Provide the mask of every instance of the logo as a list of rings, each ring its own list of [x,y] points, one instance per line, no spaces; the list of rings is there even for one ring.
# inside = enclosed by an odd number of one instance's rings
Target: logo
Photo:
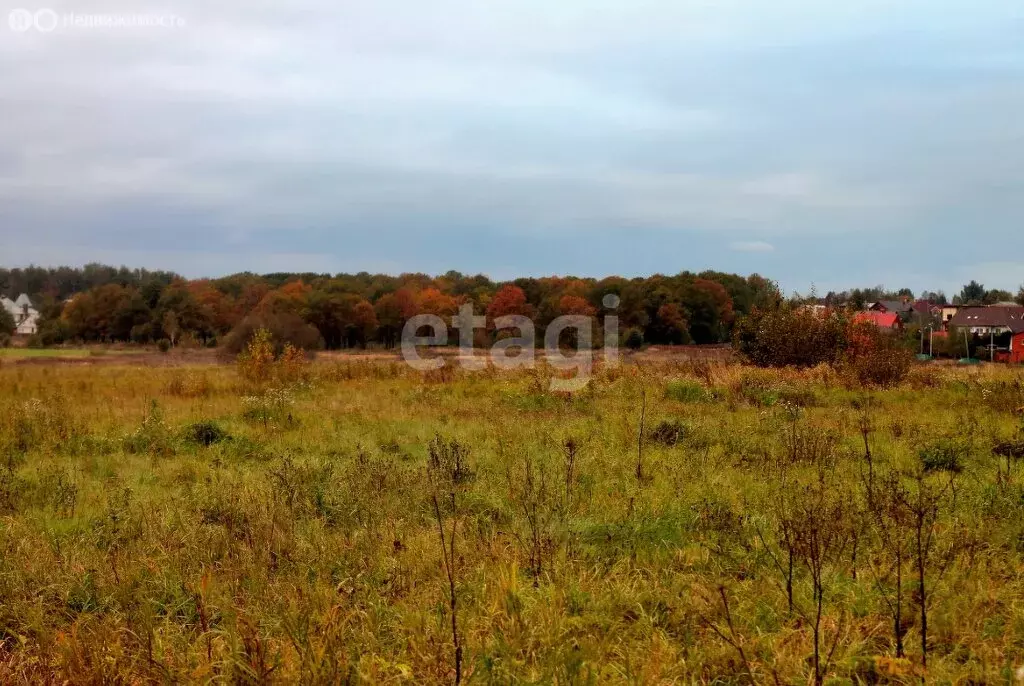
[[[18,33],[25,33],[34,30],[41,33],[50,33],[58,29],[67,30],[94,29],[98,30],[115,29],[179,29],[185,27],[185,20],[177,15],[145,13],[114,14],[106,13],[95,14],[67,13],[60,15],[54,10],[49,8],[43,8],[33,12],[26,9],[16,9],[9,12],[8,23],[11,30]]]
[[[23,33],[28,31],[35,26],[33,13],[25,9],[14,9],[9,14],[9,18],[8,22],[11,30],[16,32]]]

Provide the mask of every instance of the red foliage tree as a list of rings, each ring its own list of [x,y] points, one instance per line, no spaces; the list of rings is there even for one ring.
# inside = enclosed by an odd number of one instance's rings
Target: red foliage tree
[[[520,288],[512,284],[508,284],[501,288],[493,297],[487,307],[486,314],[491,321],[499,317],[511,315],[517,315],[529,317],[533,317],[533,308],[528,304],[525,292]]]

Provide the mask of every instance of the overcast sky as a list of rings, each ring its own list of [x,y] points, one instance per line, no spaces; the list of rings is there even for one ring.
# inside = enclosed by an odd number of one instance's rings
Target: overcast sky
[[[967,279],[1014,290],[1024,281],[1024,4],[1016,0],[770,0],[161,0],[54,2],[38,5],[0,1],[0,265],[109,263],[172,269],[192,277],[246,270],[485,272],[498,280],[526,274],[640,275],[709,269],[769,275],[789,291],[867,285],[955,290]],[[141,13],[158,18],[160,26],[86,26],[89,22]]]

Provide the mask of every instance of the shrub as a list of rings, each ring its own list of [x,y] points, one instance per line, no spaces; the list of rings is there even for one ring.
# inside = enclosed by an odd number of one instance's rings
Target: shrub
[[[10,346],[11,342],[11,337],[9,334],[0,332],[0,348],[6,348]]]
[[[300,350],[315,350],[322,347],[322,339],[319,331],[297,315],[280,313],[277,314],[251,315],[238,324],[224,339],[222,349],[226,355],[233,356],[240,354],[246,348],[256,331],[264,329],[270,332],[271,339],[275,347],[274,351],[275,355],[282,354],[285,344],[290,344]]]
[[[268,328],[258,328],[247,342],[245,351],[240,354],[237,361],[239,375],[245,380],[251,383],[264,383],[270,380],[274,361],[274,352],[272,342],[272,335]]]
[[[285,346],[277,362],[276,369],[277,378],[281,381],[287,383],[293,383],[301,380],[306,377],[308,370],[308,362],[305,352],[288,343]]]
[[[8,312],[6,308],[0,308],[0,335],[5,335],[10,336],[16,331],[16,323],[12,315]]]
[[[635,350],[640,349],[644,343],[644,339],[643,332],[637,328],[630,328],[624,333],[623,340],[624,344],[628,349]]]
[[[69,324],[65,320],[58,318],[55,319],[45,318],[40,321],[37,335],[43,347],[63,344],[73,338],[73,334]]]
[[[951,440],[938,440],[918,450],[918,455],[925,472],[942,471],[960,473],[963,469],[963,457],[966,451],[963,445]]]
[[[687,432],[687,428],[679,419],[661,421],[650,433],[650,439],[655,442],[668,446],[674,446],[681,442],[686,438]]]
[[[854,375],[862,385],[889,387],[897,385],[907,377],[913,363],[913,354],[891,333],[883,332],[871,325],[854,326],[851,337],[851,344],[847,352],[849,365]]]
[[[158,350],[162,353],[168,353],[170,349],[171,345],[170,341],[165,338],[161,338],[157,343]]]
[[[737,323],[734,336],[734,347],[746,361],[757,366],[766,367],[794,366],[803,367],[812,367],[825,362],[830,363],[835,362],[846,348],[848,333],[848,319],[844,312],[833,312],[821,315],[809,309],[801,309],[785,305],[770,309],[756,309]]]
[[[290,343],[285,344],[279,356],[275,356],[272,334],[268,329],[261,328],[256,331],[248,343],[246,350],[238,356],[238,370],[241,377],[252,384],[261,385],[276,379],[286,385],[305,379],[308,373],[308,363],[305,353]]]
[[[217,424],[211,421],[200,421],[187,426],[184,431],[184,437],[187,442],[208,447],[214,444],[230,439],[229,434]]]
[[[133,432],[124,437],[124,448],[127,452],[136,454],[169,455],[173,454],[174,450],[170,428],[164,420],[162,411],[157,402],[153,400],[139,427]]]

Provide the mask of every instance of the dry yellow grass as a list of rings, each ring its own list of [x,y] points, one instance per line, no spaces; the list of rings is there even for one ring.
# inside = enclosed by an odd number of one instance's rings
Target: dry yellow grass
[[[550,373],[444,372],[422,377],[393,362],[345,360],[318,363],[289,380],[249,386],[228,366],[157,368],[120,363],[89,367],[3,366],[0,376],[0,683],[81,683],[161,681],[443,683],[455,679],[448,588],[426,470],[428,444],[437,435],[469,449],[472,478],[461,484],[455,509],[441,508],[443,526],[456,532],[455,575],[464,681],[570,683],[806,682],[813,679],[814,582],[805,555],[795,557],[793,612],[775,558],[786,551],[775,541],[787,511],[806,536],[834,532],[844,544],[823,561],[821,622],[823,680],[915,682],[921,675],[920,621],[913,556],[904,560],[904,657],[895,656],[893,622],[886,599],[895,593],[887,532],[871,509],[862,428],[867,431],[874,487],[895,473],[913,493],[915,473],[930,465],[921,482],[943,488],[929,531],[935,544],[927,566],[928,680],[1006,683],[1024,663],[1024,476],[1015,458],[992,454],[995,445],[1020,440],[1021,372],[1003,367],[916,367],[903,385],[887,390],[862,389],[828,367],[805,370],[757,370],[730,363],[656,360],[597,372],[593,384],[573,396],[545,391]],[[843,521],[800,519],[793,514],[811,498]]]

